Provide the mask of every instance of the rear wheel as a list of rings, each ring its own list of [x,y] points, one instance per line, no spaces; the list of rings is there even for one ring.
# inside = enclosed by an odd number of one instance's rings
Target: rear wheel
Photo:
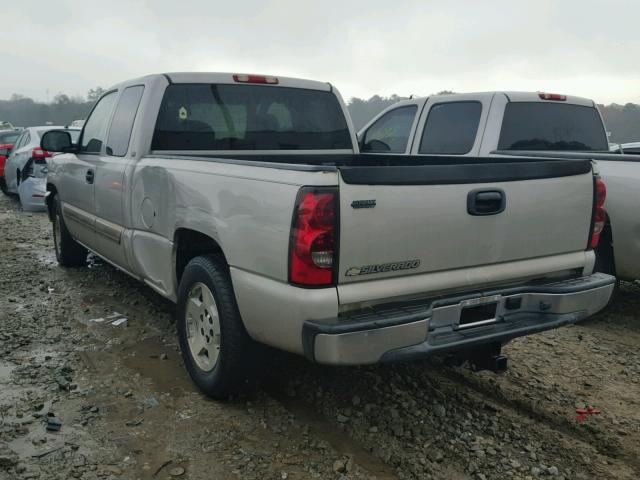
[[[57,260],[60,265],[64,267],[70,267],[85,266],[88,250],[73,239],[65,224],[62,216],[60,203],[57,195],[53,199],[54,204],[53,229],[54,246]]]
[[[242,390],[253,378],[253,370],[258,363],[256,357],[259,347],[248,335],[241,320],[226,262],[221,255],[206,255],[194,258],[186,266],[179,287],[177,309],[177,327],[180,345],[185,365],[192,379],[203,392],[212,398],[223,399]]]
[[[0,189],[4,195],[9,195],[9,193],[7,187],[6,180],[4,177],[0,177]]]

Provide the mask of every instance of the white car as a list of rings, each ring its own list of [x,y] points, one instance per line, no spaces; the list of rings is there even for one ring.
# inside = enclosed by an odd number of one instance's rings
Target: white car
[[[24,208],[30,210],[44,210],[44,193],[46,189],[47,161],[51,154],[39,147],[41,136],[47,131],[55,129],[63,129],[69,132],[73,141],[77,141],[81,129],[50,126],[26,127],[16,141],[5,166],[5,176],[7,193],[19,195]]]

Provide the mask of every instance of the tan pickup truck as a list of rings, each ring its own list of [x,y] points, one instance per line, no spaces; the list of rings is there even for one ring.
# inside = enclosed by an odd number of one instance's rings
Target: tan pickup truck
[[[202,390],[215,398],[225,397],[242,386],[249,372],[261,365],[255,354],[257,342],[305,356],[312,361],[333,365],[358,365],[444,354],[471,360],[477,367],[499,370],[506,366],[499,347],[510,339],[574,323],[600,310],[609,300],[615,278],[593,273],[595,225],[604,200],[590,160],[570,161],[548,158],[456,158],[359,154],[356,136],[338,90],[328,83],[269,76],[213,73],[172,73],[143,77],[114,86],[95,105],[76,144],[66,131],[46,133],[41,146],[52,153],[47,182],[47,203],[52,220],[57,258],[62,266],[82,266],[89,249],[177,304],[177,327],[187,371]]]

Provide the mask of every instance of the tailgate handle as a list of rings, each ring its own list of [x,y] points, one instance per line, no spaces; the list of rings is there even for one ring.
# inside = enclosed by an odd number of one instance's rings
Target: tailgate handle
[[[504,191],[500,189],[477,189],[469,192],[467,199],[467,210],[470,215],[479,216],[499,214],[505,210],[506,206],[506,197]]]

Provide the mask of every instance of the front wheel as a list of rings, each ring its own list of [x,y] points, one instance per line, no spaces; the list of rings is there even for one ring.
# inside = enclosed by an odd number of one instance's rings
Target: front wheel
[[[62,215],[60,203],[57,194],[53,199],[54,204],[53,229],[54,246],[57,260],[60,265],[64,267],[76,267],[86,265],[87,249],[74,240],[67,228]]]
[[[193,258],[186,266],[179,286],[177,308],[177,328],[182,355],[187,369],[192,379],[205,394],[215,399],[225,399],[243,389],[253,378],[253,371],[257,364],[256,356],[259,348],[246,332],[238,309],[227,265],[222,255],[206,255]]]

